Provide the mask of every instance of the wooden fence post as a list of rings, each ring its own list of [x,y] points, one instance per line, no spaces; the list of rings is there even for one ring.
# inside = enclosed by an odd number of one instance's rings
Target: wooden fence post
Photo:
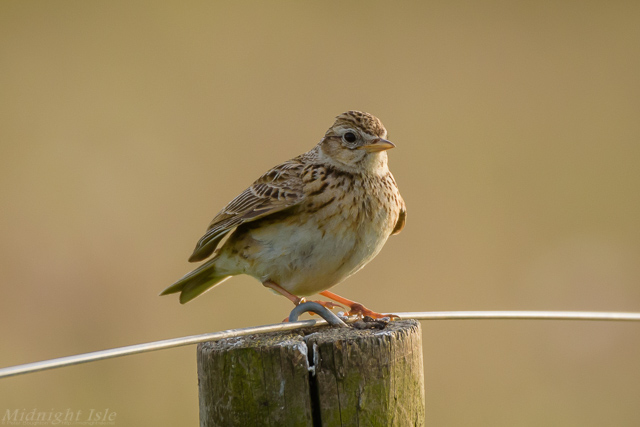
[[[203,343],[198,346],[198,376],[201,426],[401,426],[421,426],[425,423],[423,367],[420,324],[414,320],[391,321],[384,329],[324,328],[247,336]]]

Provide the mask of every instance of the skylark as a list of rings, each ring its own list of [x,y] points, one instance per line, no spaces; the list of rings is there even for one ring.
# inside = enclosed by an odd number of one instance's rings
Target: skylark
[[[350,308],[349,314],[367,315],[376,318],[384,317],[355,302],[326,291],[361,269],[377,255],[390,235],[399,233],[405,225],[406,207],[387,164],[387,150],[396,146],[387,139],[387,132],[380,120],[369,113],[349,111],[338,116],[321,141],[310,151],[272,168],[233,200],[213,218],[206,233],[199,241],[189,261],[194,262],[210,259],[163,291],[161,295],[180,292],[180,303],[186,303],[234,275],[247,274],[261,281],[263,285],[290,299],[296,305],[306,301],[303,297],[318,293]],[[218,248],[219,243],[229,233],[229,238]],[[322,302],[325,306],[334,307],[334,303]]]

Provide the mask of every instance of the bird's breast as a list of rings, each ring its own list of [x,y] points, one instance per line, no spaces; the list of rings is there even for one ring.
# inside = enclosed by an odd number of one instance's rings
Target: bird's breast
[[[305,190],[307,196],[302,203],[282,214],[264,218],[253,223],[247,231],[253,243],[245,272],[261,280],[272,280],[295,295],[310,295],[327,289],[359,270],[379,252],[394,228],[400,211],[394,207],[392,189],[375,178],[339,176],[328,179],[329,174],[318,174]]]

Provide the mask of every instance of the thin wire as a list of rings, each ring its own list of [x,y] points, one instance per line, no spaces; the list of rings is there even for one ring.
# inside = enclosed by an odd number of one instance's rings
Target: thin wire
[[[8,367],[0,369],[0,379],[8,377],[91,362],[129,355],[172,348],[228,338],[271,332],[288,331],[302,328],[327,325],[326,320],[306,320],[302,321],[291,322],[228,330],[146,343],[98,351]],[[590,312],[568,311],[445,311],[443,312],[407,312],[395,314],[401,319],[430,320],[504,319],[553,320],[627,321],[640,321],[640,313],[620,312]],[[353,322],[356,318],[350,318],[348,322]]]
[[[479,319],[511,319],[534,320],[581,320],[604,321],[640,321],[640,313],[626,312],[596,312],[574,311],[448,311],[444,312],[407,312],[398,314],[403,319],[430,320],[456,320]]]

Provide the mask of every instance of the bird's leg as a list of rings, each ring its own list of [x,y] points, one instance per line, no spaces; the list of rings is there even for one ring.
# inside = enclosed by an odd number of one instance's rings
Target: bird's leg
[[[358,315],[363,317],[366,316],[376,319],[387,317],[394,318],[398,318],[398,315],[388,314],[381,314],[373,311],[365,307],[361,304],[351,300],[345,298],[328,291],[324,291],[319,293],[320,294],[341,304],[349,307],[350,311],[346,314],[351,315]]]
[[[296,296],[297,295],[292,294],[274,282],[269,280],[263,282],[263,286],[271,289],[284,296],[291,301],[297,306],[303,303],[307,302],[305,298]],[[316,302],[329,309],[337,308],[344,308],[339,305],[329,301],[312,301]],[[284,322],[288,322],[288,316],[284,321]],[[316,313],[310,312],[311,316]]]
[[[302,303],[306,302],[306,299],[292,294],[274,282],[268,280],[263,282],[263,286],[267,287],[284,296],[294,303],[296,306]]]
[[[341,305],[329,301],[315,300],[314,301],[310,301],[310,302],[314,302],[319,304],[323,306],[328,309],[339,308],[344,310],[345,308]],[[316,313],[310,312],[311,315],[313,315]]]
[[[292,294],[274,282],[268,280],[262,283],[264,286],[269,288],[284,296],[293,302],[296,306],[306,302],[306,299]],[[316,302],[329,309],[338,308],[344,308],[342,306],[329,301],[323,301],[320,300],[311,302]]]

